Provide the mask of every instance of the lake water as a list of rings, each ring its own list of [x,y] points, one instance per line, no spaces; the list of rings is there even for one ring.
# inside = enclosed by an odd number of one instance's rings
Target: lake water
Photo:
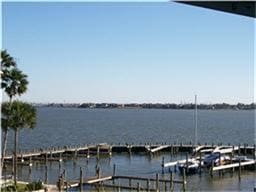
[[[37,126],[32,130],[22,130],[19,139],[21,149],[28,149],[52,146],[58,146],[105,142],[110,143],[142,143],[149,142],[153,143],[160,142],[166,142],[170,143],[177,142],[187,142],[194,141],[194,137],[195,119],[193,110],[170,110],[148,109],[88,109],[66,108],[38,108],[37,113]],[[255,111],[213,110],[198,110],[198,141],[202,143],[226,143],[237,144],[241,143],[254,144],[255,134]],[[12,140],[14,136],[10,135],[9,139]]]
[[[42,148],[52,146],[74,145],[92,143],[100,143],[105,142],[110,143],[147,143],[166,142],[170,143],[177,142],[187,142],[194,141],[194,110],[170,110],[148,109],[87,109],[65,108],[38,108],[37,121],[37,127],[33,130],[21,130],[19,137],[20,148],[25,149]],[[250,145],[254,145],[255,133],[255,111],[212,110],[198,110],[198,141],[202,143],[222,143],[241,144],[246,143]],[[111,157],[101,158],[99,164],[105,175],[112,174],[113,164],[117,164],[117,172],[122,175],[141,175],[147,177],[154,177],[156,173],[161,173],[161,160],[163,155],[167,161],[184,158],[184,153],[177,156],[172,156],[168,153],[161,153],[160,155],[152,157],[144,155],[133,154],[131,157],[126,154],[119,155],[115,154]],[[207,172],[201,177],[194,175],[188,177],[188,189],[196,191],[207,191],[205,190],[225,191],[229,190],[234,191],[242,190],[250,192],[253,188],[255,180],[255,172],[251,171],[243,171],[241,182],[238,182],[237,173],[232,176],[228,173],[221,178],[216,174],[212,180]],[[65,168],[69,179],[75,179],[79,178],[79,168],[82,167],[86,176],[95,175],[95,170],[96,160],[93,156],[88,162],[83,158],[78,158],[75,162],[71,159],[63,162],[59,171],[58,162],[49,162],[49,183],[55,184],[59,173]],[[30,175],[27,167],[19,168],[19,179],[28,181],[29,180],[44,179],[44,164],[35,163]],[[10,132],[8,148],[12,148],[13,138],[12,132]],[[174,178],[179,178],[182,176],[177,172]],[[179,190],[181,186],[176,186],[175,189]]]

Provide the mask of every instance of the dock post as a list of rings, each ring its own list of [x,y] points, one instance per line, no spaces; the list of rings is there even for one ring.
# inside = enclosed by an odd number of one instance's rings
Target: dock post
[[[188,151],[186,154],[186,175],[188,172]]]
[[[113,177],[112,175],[113,179],[113,182],[111,183],[115,184],[115,178],[114,178],[116,175],[116,165],[114,163],[113,168]]]
[[[32,170],[32,157],[30,155],[29,160],[29,174],[31,174]]]
[[[173,180],[173,174],[174,173],[170,172],[170,191],[173,192],[174,185]]]
[[[48,182],[48,169],[46,164],[45,166],[45,184],[49,183]]]
[[[174,171],[176,174],[177,170],[177,165],[175,163],[174,167]]]
[[[96,166],[96,177],[99,178],[100,178],[100,167]]]
[[[61,159],[59,159],[59,173],[61,170]]]
[[[254,143],[253,156],[254,162],[256,159],[256,145]],[[256,163],[254,163],[254,170],[256,170]]]
[[[89,159],[90,155],[90,150],[88,146],[87,154],[86,158]]]
[[[221,153],[219,153],[219,166],[221,166]],[[218,172],[219,174],[219,178],[221,175],[221,170],[219,170]]]
[[[167,191],[167,184],[165,180],[164,183],[164,191]]]
[[[150,190],[150,181],[151,180],[147,179],[147,192],[151,191]]]
[[[108,151],[110,157],[112,154],[112,147],[113,146],[109,145],[109,148]]]
[[[210,172],[210,176],[213,177],[213,173],[214,161],[212,161],[211,164]]]
[[[159,192],[159,174],[157,172],[156,177],[156,191]]]
[[[202,169],[201,171],[202,167],[202,154],[203,153],[199,152],[200,153],[199,162],[199,173],[200,177],[201,175]]]
[[[244,155],[247,155],[247,150],[245,142],[244,145]]]
[[[99,145],[97,145],[97,160],[99,160],[99,156],[100,150]]]
[[[235,152],[234,148],[234,144],[232,147],[232,151],[230,159],[231,159],[231,164],[233,164],[234,150]],[[231,173],[233,177],[233,174],[235,170],[235,168],[233,166]]]
[[[164,157],[162,157],[162,165],[161,163],[162,170],[162,174],[164,174],[164,164],[165,160],[164,162]]]
[[[118,192],[121,192],[120,182],[118,182]]]
[[[140,183],[138,181],[137,186],[137,192],[140,192]]]
[[[62,175],[63,178],[66,191],[67,192],[68,192],[68,187],[67,174],[65,169],[64,168]]]
[[[57,185],[59,192],[61,192],[62,191],[63,181],[62,175],[60,175],[58,180]]]
[[[65,183],[66,191],[67,192],[68,192],[68,184],[67,179]]]
[[[238,154],[240,157],[241,153],[241,146],[239,142],[238,150]]]
[[[131,150],[132,146],[130,145],[126,146],[128,147],[128,150],[130,157],[132,153]]]
[[[46,151],[45,156],[45,164],[47,164],[48,160],[48,156]]]
[[[173,145],[171,145],[171,156],[173,156]]]
[[[80,179],[79,186],[80,192],[82,192],[83,188],[83,178],[82,167],[80,167]]]
[[[239,182],[241,179],[241,159],[239,159],[239,173],[238,171]]]
[[[183,169],[183,191],[185,192],[186,190],[186,176],[185,169]]]
[[[113,176],[116,176],[116,164],[114,164],[113,167]]]
[[[66,170],[64,169],[62,174],[64,179],[66,179]]]
[[[77,149],[76,147],[74,154],[74,157],[76,161],[77,155]]]
[[[129,187],[133,186],[132,185],[132,181],[130,177],[129,179]]]
[[[62,159],[62,153],[60,153],[59,156],[59,160],[61,163]]]
[[[21,162],[24,162],[23,155],[22,153],[21,156]]]

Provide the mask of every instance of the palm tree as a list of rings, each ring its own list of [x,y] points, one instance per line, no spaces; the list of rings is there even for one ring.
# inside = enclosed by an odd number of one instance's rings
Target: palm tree
[[[14,58],[9,55],[6,50],[2,50],[1,53],[1,60],[2,58],[1,63],[2,70],[4,67],[8,67],[12,66],[14,67],[16,66],[16,62],[15,62]]]
[[[12,98],[17,95],[20,95],[26,92],[28,83],[27,79],[27,75],[23,74],[23,72],[18,69],[15,61],[14,58],[9,55],[6,50],[2,50],[4,51],[1,51],[1,59],[2,57],[1,64],[1,86],[2,88],[9,97],[10,102],[12,102]],[[7,126],[2,126],[3,135],[2,156],[1,164],[1,168],[3,168],[4,157],[5,155],[7,143],[8,129],[8,124],[5,125]]]
[[[8,86],[10,79],[10,74],[9,74],[11,70],[12,69],[16,67],[16,63],[13,57],[12,57],[8,54],[6,50],[2,50],[1,53],[1,81],[2,79],[1,84],[2,89],[4,89]]]
[[[20,70],[16,68],[14,68],[9,71],[9,80],[4,88],[5,91],[8,96],[9,96],[10,100],[11,101],[14,96],[19,95],[19,96],[24,93],[26,92],[28,83],[27,76],[26,74],[22,74],[24,73]]]
[[[16,187],[17,181],[17,156],[18,136],[19,130],[23,128],[34,128],[36,123],[36,108],[31,105],[27,103],[19,101],[15,100],[17,101],[10,102],[6,102],[2,104],[2,123],[5,127],[9,127],[14,130],[14,179],[14,183]]]

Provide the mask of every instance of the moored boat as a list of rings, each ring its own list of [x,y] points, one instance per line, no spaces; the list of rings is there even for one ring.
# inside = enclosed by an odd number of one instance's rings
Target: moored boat
[[[191,159],[185,162],[178,162],[177,165],[180,172],[181,172],[182,174],[185,169],[185,173],[188,174],[193,174],[197,173],[197,172],[199,168],[199,163],[198,161],[194,159]]]

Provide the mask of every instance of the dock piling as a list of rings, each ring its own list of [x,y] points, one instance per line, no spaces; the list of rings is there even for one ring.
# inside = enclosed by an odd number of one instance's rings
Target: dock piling
[[[211,164],[210,172],[210,176],[213,177],[213,171],[214,165],[214,161],[212,161]]]
[[[48,168],[46,164],[45,167],[45,182],[43,183],[47,184],[48,182]]]
[[[159,192],[159,174],[157,172],[156,177],[156,191]]]
[[[239,159],[239,167],[238,176],[240,182],[241,179],[241,159]]]
[[[188,172],[188,151],[186,154],[186,175]]]
[[[151,191],[150,190],[150,181],[151,180],[147,179],[147,192]]]
[[[113,167],[113,177],[117,176],[116,175],[116,164],[114,164]],[[115,184],[115,179],[114,180],[113,178],[112,183]]]
[[[162,159],[162,165],[161,163],[162,170],[162,174],[164,174],[164,164],[165,160],[163,156]]]
[[[201,177],[202,169],[201,171],[202,167],[202,153],[200,151],[199,164],[199,174]]]
[[[138,181],[137,186],[137,192],[140,192],[140,183]]]
[[[170,191],[173,192],[174,185],[173,180],[173,174],[174,173],[170,172]]]
[[[99,156],[100,150],[99,145],[97,145],[97,160],[99,160]]]
[[[82,192],[83,188],[83,176],[82,167],[80,167],[80,177],[79,188],[80,192]]]
[[[183,191],[185,192],[186,190],[186,176],[185,169],[183,169]]]

